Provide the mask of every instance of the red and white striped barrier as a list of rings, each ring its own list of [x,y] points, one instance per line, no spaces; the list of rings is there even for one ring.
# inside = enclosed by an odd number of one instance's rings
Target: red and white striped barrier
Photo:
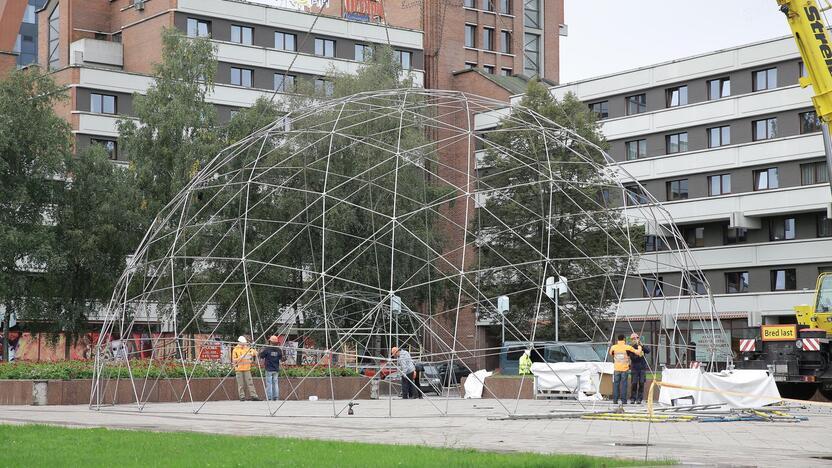
[[[696,361],[693,361],[689,363],[689,368],[692,369],[699,369],[700,367],[700,362]]]
[[[820,338],[803,338],[801,347],[803,351],[820,351]]]
[[[739,344],[739,352],[752,352],[756,351],[756,339],[740,339]]]

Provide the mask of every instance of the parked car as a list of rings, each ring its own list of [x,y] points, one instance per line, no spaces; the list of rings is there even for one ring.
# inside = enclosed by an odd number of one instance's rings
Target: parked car
[[[565,342],[543,341],[532,342],[531,362],[546,362],[550,363],[569,362],[593,362],[604,361],[604,357],[598,353],[592,343]],[[500,354],[500,366],[502,374],[510,375],[519,373],[519,358],[529,346],[529,342],[509,341],[502,346]]]

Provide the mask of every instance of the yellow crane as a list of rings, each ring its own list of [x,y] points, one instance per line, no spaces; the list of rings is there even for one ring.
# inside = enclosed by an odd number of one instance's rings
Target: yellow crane
[[[829,124],[832,119],[832,43],[824,19],[824,11],[832,8],[827,0],[825,8],[820,7],[815,0],[777,0],[781,12],[785,14],[804,64],[807,76],[800,77],[800,86],[804,88],[812,85],[813,94],[812,101],[821,124],[829,178],[832,183],[832,141],[829,130]],[[832,335],[832,274],[824,273],[817,278],[815,297],[812,305],[794,306],[799,325],[826,330],[828,335]]]

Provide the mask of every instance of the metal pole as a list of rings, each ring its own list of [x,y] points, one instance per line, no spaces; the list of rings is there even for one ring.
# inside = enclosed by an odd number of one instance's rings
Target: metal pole
[[[9,342],[9,330],[10,316],[11,314],[9,309],[5,310],[3,321],[3,361],[9,362],[10,343]]]
[[[559,340],[559,312],[558,308],[559,294],[559,290],[556,289],[554,294],[555,298],[555,341],[558,342]]]
[[[501,346],[505,344],[505,316],[503,312],[502,315],[502,321],[501,340]]]

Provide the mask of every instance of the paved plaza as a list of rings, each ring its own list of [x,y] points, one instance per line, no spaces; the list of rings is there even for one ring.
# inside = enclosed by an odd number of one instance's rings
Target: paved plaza
[[[832,417],[827,409],[811,409],[804,413],[810,419],[798,423],[776,422],[694,422],[654,423],[560,419],[499,420],[516,407],[517,414],[559,414],[580,409],[575,402],[538,401],[502,402],[510,408],[504,408],[497,400],[464,400],[457,399],[393,400],[362,400],[354,407],[355,415],[348,415],[345,401],[288,401],[278,408],[273,402],[208,402],[195,413],[201,404],[179,403],[150,404],[140,413],[135,406],[116,406],[94,411],[85,406],[0,406],[0,423],[41,423],[80,427],[101,427],[163,431],[184,431],[241,435],[264,435],[381,443],[400,443],[403,439],[419,445],[508,452],[521,451],[573,453],[643,459],[649,434],[648,456],[652,459],[670,458],[687,464],[742,466],[829,466],[832,462],[821,457],[832,457],[832,440],[829,435]],[[606,408],[607,403],[595,403],[594,411]]]

